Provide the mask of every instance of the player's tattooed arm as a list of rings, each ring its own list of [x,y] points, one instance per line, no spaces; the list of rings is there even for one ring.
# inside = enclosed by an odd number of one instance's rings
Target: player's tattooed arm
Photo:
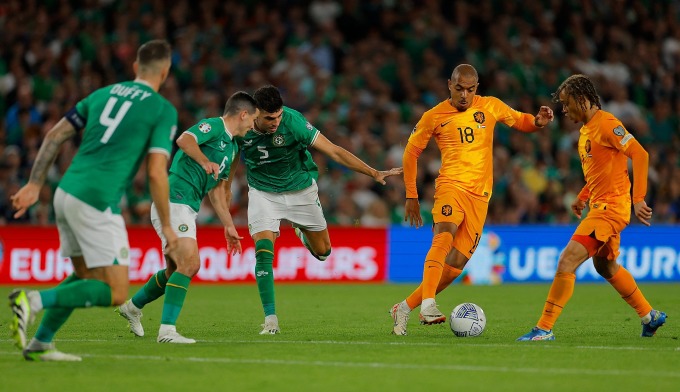
[[[48,172],[54,161],[59,151],[62,144],[67,140],[73,137],[77,133],[72,124],[63,117],[47,134],[39,150],[31,171],[29,182],[41,185],[45,182]]]

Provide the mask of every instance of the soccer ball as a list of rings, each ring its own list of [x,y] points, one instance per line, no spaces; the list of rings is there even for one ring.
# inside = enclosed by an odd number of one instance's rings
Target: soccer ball
[[[481,335],[485,328],[486,324],[486,318],[483,310],[477,305],[473,303],[462,303],[454,308],[450,317],[450,328],[457,337],[472,337]]]

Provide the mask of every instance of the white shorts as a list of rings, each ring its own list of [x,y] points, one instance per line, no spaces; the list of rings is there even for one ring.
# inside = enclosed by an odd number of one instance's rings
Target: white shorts
[[[313,231],[322,231],[328,228],[318,196],[318,187],[315,182],[310,186],[300,191],[281,193],[275,193],[260,191],[249,186],[248,213],[248,225],[251,236],[262,231],[272,231],[278,234],[282,218],[290,221],[294,227],[298,227]]]
[[[174,231],[179,238],[189,238],[196,239],[196,223],[197,213],[190,207],[188,205],[176,203],[170,203],[170,223]],[[162,233],[162,227],[155,204],[156,203],[152,203],[150,214],[151,221],[154,228],[162,242],[162,249],[165,249],[167,243],[166,239]]]
[[[61,252],[63,256],[68,257],[82,256],[88,268],[104,267],[114,265],[129,265],[129,246],[128,237],[123,217],[119,214],[112,213],[110,208],[104,211],[100,211],[64,191],[58,187],[54,196],[54,206],[60,241]]]

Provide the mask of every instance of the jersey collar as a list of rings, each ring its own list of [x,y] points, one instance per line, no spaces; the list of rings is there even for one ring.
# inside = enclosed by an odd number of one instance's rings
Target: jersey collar
[[[132,82],[145,85],[151,88],[153,88],[150,83],[145,80],[137,78]]]
[[[262,132],[258,130],[257,129],[255,126],[253,126],[252,131],[257,134],[260,135],[271,135],[268,133]],[[278,132],[278,129],[277,130]]]
[[[226,132],[230,138],[231,139],[235,138],[229,130],[227,126],[226,121],[224,118],[225,117],[219,117],[221,118]]]

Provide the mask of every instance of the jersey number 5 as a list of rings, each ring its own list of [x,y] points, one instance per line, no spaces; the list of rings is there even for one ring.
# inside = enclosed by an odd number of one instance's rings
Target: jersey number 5
[[[268,158],[269,156],[269,154],[267,150],[266,151],[266,146],[257,146],[258,151],[263,154],[260,156],[260,160],[263,160]]]
[[[107,127],[100,141],[102,144],[106,144],[121,122],[129,109],[132,105],[132,102],[128,101],[124,101],[122,105],[114,117],[111,117],[112,111],[118,101],[116,97],[111,97],[107,102],[100,116],[99,121],[101,125]]]

